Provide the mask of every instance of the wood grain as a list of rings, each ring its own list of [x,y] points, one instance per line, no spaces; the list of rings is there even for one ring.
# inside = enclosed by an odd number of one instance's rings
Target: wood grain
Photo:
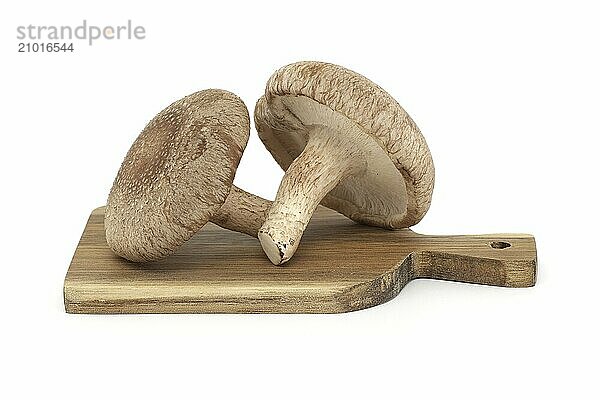
[[[273,266],[265,256],[258,241],[246,235],[226,230],[210,223],[166,260],[144,264],[132,263],[116,256],[107,246],[103,225],[104,206],[92,212],[65,278],[64,297],[66,312],[73,313],[330,313],[353,311],[380,304],[396,296],[409,281],[418,278],[431,278],[509,287],[534,286],[536,277],[536,248],[532,235],[508,234],[469,236],[422,236],[409,230],[390,231],[357,224],[326,208],[318,207],[304,235],[302,244],[294,258],[283,267]]]

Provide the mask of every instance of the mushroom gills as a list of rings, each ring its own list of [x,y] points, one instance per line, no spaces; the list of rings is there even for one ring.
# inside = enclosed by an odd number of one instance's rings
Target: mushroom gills
[[[276,265],[282,264],[292,257],[314,210],[319,203],[334,209],[343,209],[345,215],[359,222],[386,228],[398,228],[407,211],[406,185],[403,177],[377,139],[367,133],[357,124],[345,116],[307,97],[283,95],[269,98],[269,105],[280,121],[285,121],[287,129],[271,129],[272,140],[278,141],[289,151],[282,155],[273,154],[282,167],[287,170],[279,188],[276,198],[258,235],[267,256]]]

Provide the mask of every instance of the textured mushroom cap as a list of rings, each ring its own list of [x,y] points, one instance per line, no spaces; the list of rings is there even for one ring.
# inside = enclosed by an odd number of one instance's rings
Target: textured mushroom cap
[[[199,230],[219,209],[229,194],[238,165],[249,136],[249,116],[245,104],[234,94],[221,90],[209,89],[192,94],[177,101],[162,111],[145,127],[128,152],[119,170],[109,195],[105,219],[106,238],[109,245],[116,254],[132,261],[153,261],[167,256]]]
[[[305,147],[311,126],[323,125],[331,128],[341,135],[347,135],[348,140],[364,148],[368,164],[366,173],[359,177],[349,177],[341,181],[322,201],[323,205],[336,210],[361,223],[394,229],[414,225],[424,216],[430,206],[434,183],[434,167],[431,155],[425,140],[417,126],[407,113],[388,93],[365,77],[343,67],[321,62],[297,62],[283,67],[274,73],[268,81],[264,96],[258,100],[255,110],[255,122],[260,138],[282,168],[286,170],[295,158],[299,156]]]

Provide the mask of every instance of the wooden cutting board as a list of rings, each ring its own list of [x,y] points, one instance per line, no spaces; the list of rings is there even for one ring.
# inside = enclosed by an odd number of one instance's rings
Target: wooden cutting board
[[[264,255],[257,239],[221,228],[210,223],[173,255],[162,261],[144,264],[132,263],[118,257],[107,247],[104,231],[104,206],[92,212],[65,278],[64,297],[66,312],[74,313],[336,313],[362,309],[383,303],[395,297],[408,282],[417,278],[430,278],[509,287],[527,287],[536,284],[536,248],[533,235],[509,234],[466,236],[430,236],[417,234],[410,230],[390,231],[357,224],[333,211],[319,206],[304,234],[301,245],[294,258],[283,266],[273,266]]]

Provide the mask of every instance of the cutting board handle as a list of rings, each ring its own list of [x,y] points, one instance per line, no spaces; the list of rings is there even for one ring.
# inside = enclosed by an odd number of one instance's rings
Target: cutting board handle
[[[414,277],[448,280],[505,287],[529,287],[535,285],[536,277],[537,261],[535,240],[533,236],[524,234],[496,234],[492,235],[448,236],[427,236],[429,249],[417,253],[413,268]]]

